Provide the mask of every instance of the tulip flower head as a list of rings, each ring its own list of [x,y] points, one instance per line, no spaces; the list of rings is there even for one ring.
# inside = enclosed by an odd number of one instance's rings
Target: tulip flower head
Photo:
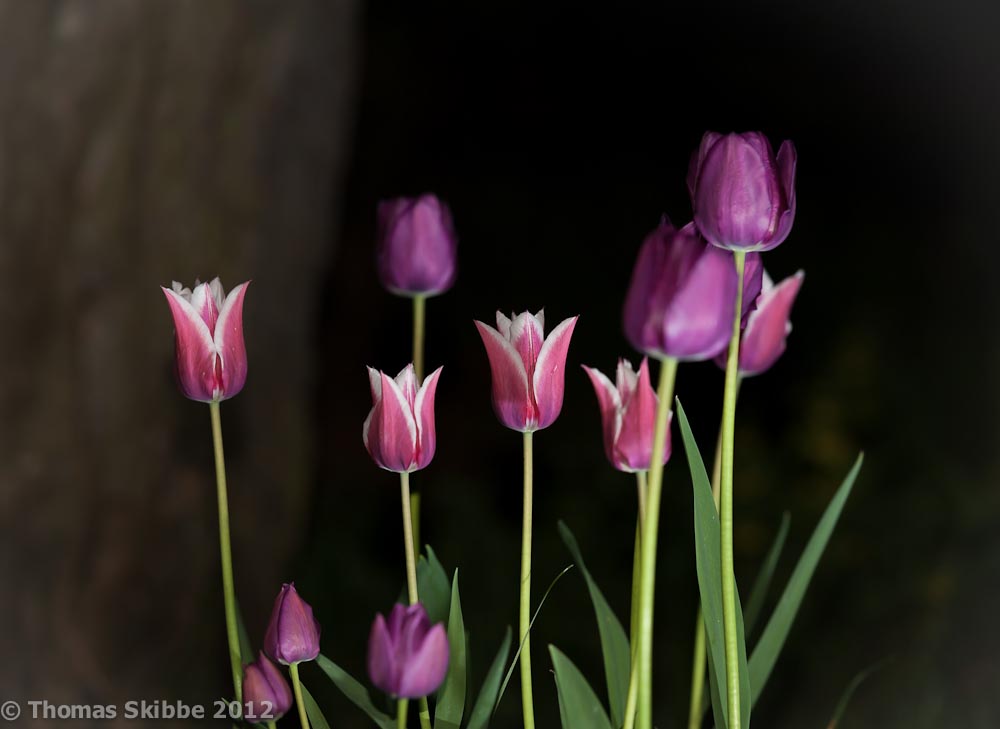
[[[424,606],[418,603],[408,606],[398,604],[394,606],[387,621],[382,614],[377,614],[369,635],[367,662],[368,672],[374,685],[391,696],[410,699],[422,698],[431,694],[439,688],[447,673],[449,662],[449,644],[444,625],[440,622],[432,627]]]
[[[619,358],[615,383],[595,368],[584,366],[596,393],[601,413],[604,444],[607,457],[618,470],[627,472],[648,471],[651,465],[656,414],[658,399],[651,383],[647,358],[643,358],[638,373],[634,371],[630,362]],[[668,424],[664,446],[663,463],[668,462],[671,452],[670,429]]]
[[[298,594],[293,583],[285,583],[276,599],[264,640],[264,650],[273,659],[282,664],[287,665],[314,660],[320,652],[320,626],[314,617],[312,609]]]
[[[442,368],[440,367],[425,378],[418,388],[413,365],[409,364],[394,379],[374,368],[368,367],[373,405],[363,425],[363,441],[370,455],[381,468],[399,473],[415,471],[425,468],[434,456],[436,445],[434,402],[437,384]]]
[[[293,703],[293,696],[291,688],[279,668],[261,651],[258,660],[244,667],[243,684],[244,718],[250,723],[259,723],[277,720],[289,711]]]
[[[492,401],[497,416],[504,425],[517,431],[528,432],[546,428],[558,417],[563,403],[565,365],[571,337],[578,317],[572,317],[562,321],[545,339],[544,334],[544,311],[533,314],[527,312],[508,318],[497,311],[497,329],[478,321],[474,322],[486,348],[492,374]]]
[[[431,296],[442,293],[451,287],[455,279],[457,238],[449,208],[434,195],[426,194],[416,198],[398,198],[380,202],[377,212],[377,253],[379,278],[389,291],[404,296]]]
[[[167,299],[175,325],[175,370],[180,388],[185,396],[196,401],[208,402],[225,400],[239,393],[245,384],[247,373],[247,358],[243,334],[243,303],[248,282],[238,285],[226,297],[218,277],[209,283],[196,283],[193,291],[176,282],[172,282],[172,288],[161,287]]]
[[[804,279],[804,272],[800,271],[775,286],[765,272],[756,310],[750,314],[741,338],[738,371],[742,377],[758,375],[770,369],[786,349],[786,337],[791,331],[790,312]],[[725,352],[715,360],[723,369],[726,365]]]
[[[656,230],[648,235],[640,250],[626,297],[623,316],[626,337],[637,350],[658,358],[670,357],[683,361],[700,361],[712,359],[726,348],[731,335],[738,280],[733,254],[705,243],[691,222],[677,231],[665,216]],[[751,253],[746,256],[744,274],[743,313],[744,323],[760,291],[763,269],[759,254]]]
[[[724,135],[714,132],[706,132],[699,148],[692,158],[687,181],[694,210],[694,220],[700,232],[712,245],[731,250],[764,251],[775,248],[788,236],[794,219],[796,207],[795,190],[796,150],[790,140],[783,141],[776,158],[767,137],[758,132]]]

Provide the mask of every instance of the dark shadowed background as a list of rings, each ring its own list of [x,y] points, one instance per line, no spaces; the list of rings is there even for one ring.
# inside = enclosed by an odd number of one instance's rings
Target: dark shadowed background
[[[566,519],[615,610],[627,617],[634,508],[634,482],[604,462],[596,403],[579,363],[610,370],[618,356],[636,357],[620,334],[620,306],[638,245],[664,212],[679,224],[691,217],[684,181],[688,158],[704,130],[759,130],[799,147],[798,215],[791,237],[764,260],[776,279],[806,269],[787,352],[772,371],[745,384],[740,400],[736,457],[737,577],[748,586],[786,508],[793,524],[777,583],[782,584],[824,506],[860,448],[868,460],[752,721],[761,727],[824,727],[846,683],[863,668],[889,655],[893,660],[859,689],[842,727],[987,727],[1000,726],[1000,484],[996,268],[1000,100],[999,10],[986,4],[918,5],[755,3],[573,5],[320,2],[6,0],[0,4],[0,454],[1,699],[116,704],[133,697],[209,702],[228,691],[208,408],[182,399],[171,381],[172,324],[157,285],[220,275],[227,287],[251,277],[245,316],[251,375],[244,393],[224,405],[237,590],[251,632],[258,643],[280,582],[294,579],[323,622],[323,651],[361,679],[370,618],[390,607],[404,581],[396,479],[371,464],[360,439],[370,402],[364,364],[395,372],[409,360],[409,307],[379,288],[373,262],[374,208],[380,197],[435,191],[451,204],[460,238],[460,275],[452,292],[428,302],[428,365],[445,365],[438,394],[438,454],[414,479],[424,497],[423,535],[450,570],[458,566],[477,686],[506,626],[516,621],[520,517],[520,441],[491,414],[487,360],[471,320],[544,306],[549,322],[580,314],[569,357],[564,414],[536,438],[535,595],[570,561],[554,526]],[[657,726],[680,727],[686,718],[695,599],[690,482],[679,446],[667,472],[658,581],[655,679]],[[558,644],[600,689],[603,683],[596,627],[582,578],[572,571],[555,587],[535,626],[534,653],[538,727],[559,725],[546,645]],[[718,428],[723,376],[712,364],[682,366],[677,387],[706,455]],[[302,673],[338,729],[368,726],[362,715],[307,666]],[[519,725],[516,676],[493,726]]]

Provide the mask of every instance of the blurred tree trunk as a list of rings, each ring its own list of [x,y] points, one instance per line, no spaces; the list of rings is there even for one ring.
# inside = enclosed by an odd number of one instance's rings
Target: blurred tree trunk
[[[295,578],[288,561],[299,541],[312,472],[311,405],[318,287],[330,256],[350,126],[358,29],[356,0],[257,2],[245,0],[53,0],[0,2],[0,321],[5,342],[0,353],[0,578],[3,584],[0,679],[5,698],[104,703],[142,697],[185,698],[202,702],[228,693],[208,407],[183,399],[171,380],[172,324],[159,285],[220,275],[227,288],[251,277],[245,316],[251,371],[245,392],[222,406],[229,469],[237,590],[257,644],[280,581]]]

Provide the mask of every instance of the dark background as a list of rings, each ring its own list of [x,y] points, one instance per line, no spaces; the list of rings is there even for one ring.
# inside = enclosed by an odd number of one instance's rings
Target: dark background
[[[224,406],[238,591],[251,632],[260,637],[280,581],[294,579],[324,624],[323,651],[361,679],[369,620],[397,597],[403,578],[396,479],[372,465],[361,443],[361,424],[370,406],[364,364],[396,373],[409,359],[409,304],[380,290],[373,265],[374,208],[381,197],[434,191],[451,204],[460,238],[460,275],[453,290],[428,302],[428,366],[445,365],[438,394],[438,454],[414,479],[424,497],[423,535],[450,570],[458,566],[478,685],[506,625],[516,623],[520,521],[520,438],[497,423],[490,409],[488,363],[471,320],[544,306],[550,325],[578,313],[561,419],[536,436],[535,595],[570,561],[554,526],[567,520],[614,609],[627,617],[634,510],[634,482],[604,461],[595,400],[579,363],[611,371],[618,356],[637,358],[620,333],[621,304],[636,250],[662,213],[687,222],[686,166],[704,130],[759,130],[799,148],[798,215],[790,238],[764,260],[775,279],[806,269],[787,352],[773,370],[743,386],[737,426],[737,576],[746,591],[786,508],[793,523],[776,584],[780,585],[859,449],[866,464],[752,721],[766,727],[824,727],[849,679],[876,660],[894,659],[859,689],[842,727],[994,727],[1000,724],[998,479],[995,290],[1000,51],[993,41],[999,13],[985,6],[743,3],[578,5],[338,2],[220,3],[1,2],[0,11],[0,316],[6,341],[0,365],[0,571],[5,583],[0,679],[10,698],[106,704],[144,696],[210,702],[227,684],[208,416],[203,406],[185,401],[170,383],[171,324],[156,285],[219,274],[228,287],[252,277],[245,317],[251,372],[245,392]],[[695,596],[690,486],[679,442],[665,482],[658,583],[655,680],[657,726],[678,728],[686,720]],[[533,632],[538,727],[558,725],[546,644],[558,644],[604,695],[596,627],[582,578],[572,571],[554,588]],[[677,389],[707,456],[718,428],[723,376],[711,363],[682,366]],[[363,716],[307,667],[302,672],[336,727],[364,727]],[[520,699],[515,676],[494,726],[517,726]]]

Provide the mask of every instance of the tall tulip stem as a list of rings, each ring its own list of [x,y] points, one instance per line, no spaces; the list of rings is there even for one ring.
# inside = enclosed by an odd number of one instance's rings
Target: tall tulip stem
[[[524,485],[521,566],[519,617],[519,638],[522,645],[520,661],[521,686],[524,729],[534,729],[534,719],[529,629],[531,618],[530,588],[531,580],[532,512],[533,498],[533,433],[529,431],[523,434]]]
[[[412,297],[413,330],[412,335],[412,361],[417,382],[421,384],[424,374],[424,355],[426,308],[426,296],[418,294]],[[419,491],[413,491],[410,496],[410,505],[412,532],[412,540],[415,552],[420,553],[420,515],[421,497]]]
[[[630,678],[625,711],[624,729],[633,729],[635,721],[635,716],[638,697],[638,682],[637,677],[639,649],[639,600],[641,580],[641,530],[645,515],[645,508],[647,488],[647,473],[643,471],[637,471],[637,504],[638,512],[634,548],[631,598],[630,637],[631,656],[630,669]]]
[[[408,599],[411,604],[415,604],[419,601],[419,597],[416,573],[415,546],[412,517],[410,509],[411,503],[409,472],[401,472],[400,476],[401,492],[401,501],[403,516],[404,544],[406,566]],[[419,702],[419,717],[422,729],[431,729],[430,717],[427,699],[422,697]],[[401,726],[405,726],[405,715],[409,704],[401,700],[399,710],[402,714]]]
[[[408,699],[404,698],[400,698],[397,702],[397,729],[406,729],[407,725],[408,703]]]
[[[209,402],[211,416],[217,488],[220,551],[226,626],[234,690],[237,701],[242,703],[242,660],[239,640],[232,561],[228,501],[221,421],[220,405],[218,401]]]
[[[298,711],[300,722],[302,729],[309,729],[309,724],[306,711],[298,669],[298,663],[293,663],[289,665],[289,670]]]
[[[738,282],[732,334],[729,347],[726,369],[722,424],[720,486],[721,564],[722,599],[729,729],[741,729],[739,672],[733,542],[733,475],[736,403],[739,380],[738,373],[745,252],[735,250],[734,255]]]
[[[641,531],[641,562],[639,616],[639,638],[638,671],[632,673],[638,675],[638,729],[652,729],[652,652],[656,557],[659,517],[663,477],[663,457],[678,363],[676,359],[667,357],[662,360],[657,394],[658,400],[646,501],[646,512]]]

